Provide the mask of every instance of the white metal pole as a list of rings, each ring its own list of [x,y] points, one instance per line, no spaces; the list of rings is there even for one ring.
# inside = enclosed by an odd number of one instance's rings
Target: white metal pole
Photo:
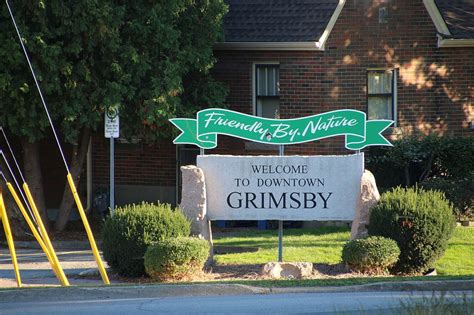
[[[115,177],[114,170],[114,142],[114,138],[110,136],[110,192],[110,197],[109,195],[111,214],[113,215],[115,211],[115,196],[114,177]]]
[[[283,221],[279,220],[281,221],[278,221],[278,261],[281,262],[282,262],[282,246],[283,228]],[[279,147],[279,156],[284,156],[284,147],[285,146],[281,145]]]

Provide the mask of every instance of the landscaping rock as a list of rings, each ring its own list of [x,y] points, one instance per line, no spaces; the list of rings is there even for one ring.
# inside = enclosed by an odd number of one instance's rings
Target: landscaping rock
[[[183,212],[191,221],[191,234],[201,237],[207,240],[211,241],[210,225],[206,215],[207,210],[206,207],[206,188],[204,175],[201,169],[193,165],[181,166],[182,176],[182,197],[180,206]]]
[[[87,278],[88,277],[96,277],[100,276],[99,270],[97,269],[88,269],[79,273],[78,276],[79,277]]]
[[[261,271],[261,275],[275,279],[285,278],[288,279],[300,279],[308,277],[312,275],[313,268],[313,264],[308,262],[269,262],[263,266]]]
[[[378,200],[380,199],[380,195],[376,183],[375,178],[371,172],[365,169],[361,181],[361,193],[356,210],[354,219],[352,223],[351,234],[351,240],[361,238],[368,237],[367,225],[369,224],[370,208],[377,204]]]

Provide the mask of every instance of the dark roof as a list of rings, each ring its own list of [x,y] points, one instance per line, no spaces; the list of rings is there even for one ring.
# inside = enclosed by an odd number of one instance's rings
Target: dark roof
[[[450,32],[455,39],[470,39],[474,38],[474,0],[434,0],[440,12],[448,27]]]
[[[338,0],[225,0],[229,7],[229,11],[224,20],[224,24],[225,42],[317,42],[324,31],[338,3]]]

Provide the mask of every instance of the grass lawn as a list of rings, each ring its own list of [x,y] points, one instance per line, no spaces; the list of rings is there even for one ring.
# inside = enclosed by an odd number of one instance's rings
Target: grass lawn
[[[349,228],[341,227],[326,227],[311,229],[286,229],[283,233],[283,261],[307,261],[315,263],[336,264],[340,262],[342,247],[349,238],[350,234]],[[277,260],[278,239],[276,230],[268,230],[264,231],[252,230],[233,233],[229,236],[222,234],[215,237],[215,245],[220,246],[255,247],[260,249],[255,252],[250,252],[215,255],[216,264],[263,264],[267,262]],[[464,227],[457,227],[445,255],[436,263],[436,268],[439,275],[453,276],[474,275],[474,228]]]
[[[474,275],[474,227],[457,227],[454,234],[449,243],[449,246],[443,257],[436,262],[436,268],[439,275]]]

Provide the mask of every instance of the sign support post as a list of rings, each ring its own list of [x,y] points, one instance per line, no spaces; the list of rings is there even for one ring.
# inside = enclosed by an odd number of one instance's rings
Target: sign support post
[[[115,165],[114,157],[115,153],[114,146],[114,139],[112,136],[110,139],[110,197],[110,207],[112,214],[114,213],[115,209],[115,204],[114,197],[115,193],[114,188],[114,163]]]
[[[278,262],[282,262],[282,250],[283,226],[283,221],[279,220],[278,223]],[[285,146],[281,145],[279,147],[279,156],[284,156],[284,147]]]
[[[119,114],[118,109],[114,107],[110,107],[110,108],[106,110],[104,121],[105,126],[104,127],[105,137],[110,139],[110,178],[109,201],[109,205],[112,216],[115,210],[115,185],[114,181],[115,165],[114,156],[115,158],[114,138],[119,138]]]

